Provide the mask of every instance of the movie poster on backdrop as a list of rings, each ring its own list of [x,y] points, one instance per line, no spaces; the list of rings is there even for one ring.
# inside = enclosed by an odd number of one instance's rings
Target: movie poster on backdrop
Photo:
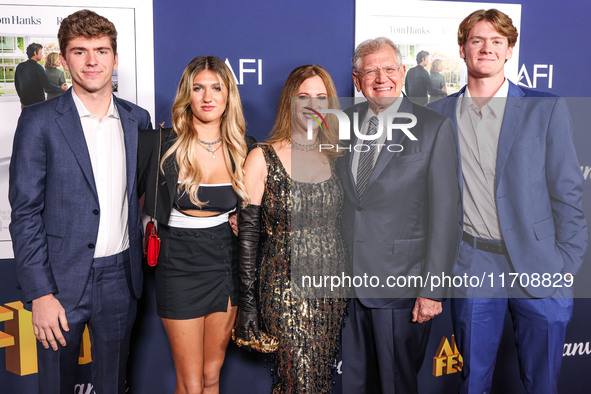
[[[28,60],[26,49],[32,43],[41,44],[43,57],[39,62],[45,69],[48,55],[59,52],[57,34],[61,21],[67,16],[80,9],[90,9],[104,16],[114,23],[118,32],[118,67],[112,78],[113,91],[115,95],[144,107],[152,114],[154,113],[154,84],[138,84],[138,80],[153,80],[153,43],[151,9],[151,1],[140,5],[140,0],[104,1],[100,3],[62,0],[52,2],[40,0],[35,2],[13,1],[11,5],[0,5],[0,117],[2,121],[0,125],[0,258],[13,258],[12,245],[8,228],[10,221],[10,208],[8,200],[8,173],[14,133],[21,111],[21,103],[15,87],[15,72],[18,65]],[[64,72],[66,83],[71,87],[71,76],[59,63],[57,69]],[[142,16],[148,13],[150,17],[148,24]]]
[[[357,0],[355,12],[355,46],[367,39],[383,36],[392,40],[400,49],[403,63],[407,71],[417,65],[416,56],[421,51],[428,51],[430,59],[429,65],[425,67],[429,72],[435,63],[440,70],[432,70],[438,72],[444,77],[447,94],[456,93],[467,81],[467,71],[463,60],[459,55],[459,47],[457,41],[457,32],[459,24],[465,16],[478,9],[497,8],[510,16],[517,28],[521,33],[521,4],[509,4],[443,1],[405,1],[403,7],[399,1],[383,0]],[[505,75],[517,84],[519,52],[519,38],[513,50],[513,57],[505,64]],[[360,96],[358,91],[355,95]]]

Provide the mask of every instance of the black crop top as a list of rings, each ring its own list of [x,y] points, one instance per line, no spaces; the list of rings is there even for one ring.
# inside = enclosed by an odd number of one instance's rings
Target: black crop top
[[[174,206],[178,211],[191,210],[197,210],[215,212],[227,212],[233,210],[236,206],[238,202],[238,197],[233,189],[231,184],[215,184],[207,185],[201,184],[198,188],[198,195],[199,201],[206,203],[200,208],[196,206],[191,202],[188,194],[183,190],[179,191],[178,188],[175,194],[175,201]]]

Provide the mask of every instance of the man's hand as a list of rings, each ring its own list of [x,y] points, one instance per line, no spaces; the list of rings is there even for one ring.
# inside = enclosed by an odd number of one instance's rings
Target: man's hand
[[[412,322],[416,322],[421,323],[428,321],[442,312],[441,302],[422,297],[418,297],[416,300],[415,305],[412,312]]]
[[[60,86],[63,91],[64,91],[68,90],[68,86],[67,83],[64,83]]]
[[[229,215],[229,223],[235,236],[238,236],[238,231],[239,233],[238,226],[237,213],[233,213]]]
[[[41,342],[45,349],[49,349],[50,344],[53,350],[58,350],[58,341],[62,346],[66,346],[66,342],[59,325],[66,331],[69,331],[65,310],[57,298],[52,294],[48,294],[33,300],[32,306],[32,320],[35,336]]]
[[[441,89],[441,90],[443,94],[447,94],[447,87],[445,86],[444,85]]]

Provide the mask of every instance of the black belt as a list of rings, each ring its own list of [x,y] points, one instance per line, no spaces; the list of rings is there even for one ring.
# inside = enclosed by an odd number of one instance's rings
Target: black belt
[[[462,240],[470,244],[472,247],[489,252],[499,254],[508,254],[504,241],[500,240],[492,240],[481,238],[475,237],[464,231],[462,236]]]

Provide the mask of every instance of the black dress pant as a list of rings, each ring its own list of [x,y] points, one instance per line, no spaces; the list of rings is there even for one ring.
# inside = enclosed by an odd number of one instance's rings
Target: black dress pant
[[[415,300],[411,300],[401,308],[367,308],[357,299],[352,299],[349,308],[349,314],[343,330],[343,394],[384,393],[410,394],[418,393],[417,375],[422,365],[424,358],[431,328],[431,320],[425,323],[412,323],[412,313]]]

